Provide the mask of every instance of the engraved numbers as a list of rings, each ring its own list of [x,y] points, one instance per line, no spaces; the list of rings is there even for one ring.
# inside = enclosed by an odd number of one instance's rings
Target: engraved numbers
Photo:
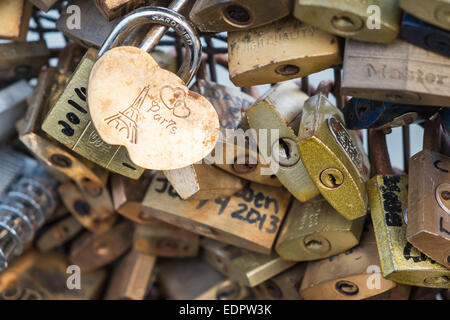
[[[59,120],[58,123],[61,127],[62,125],[61,131],[63,134],[69,137],[73,136],[75,131],[72,125],[76,125],[80,124],[80,118],[73,112],[69,112],[65,114],[66,120]],[[71,99],[66,102],[71,106],[77,111],[83,114],[87,114],[87,110],[83,108],[80,104]],[[86,88],[83,87],[79,88],[75,88],[74,92],[75,92],[78,97],[84,102],[86,102]],[[68,122],[65,121],[68,120]]]

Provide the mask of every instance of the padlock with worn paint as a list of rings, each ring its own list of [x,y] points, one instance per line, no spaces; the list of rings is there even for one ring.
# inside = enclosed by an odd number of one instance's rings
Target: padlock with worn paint
[[[408,192],[407,188],[408,176],[394,175],[389,159],[385,137],[381,131],[370,129],[369,136],[372,164],[375,176],[368,181],[368,189],[371,212],[383,276],[393,281],[404,284],[423,287],[450,288],[450,270],[434,262],[408,242],[406,236],[407,226],[405,222],[405,212],[407,205]]]
[[[83,230],[83,226],[79,223],[77,219],[71,215],[69,215],[52,222],[51,224],[46,225],[40,230],[35,243],[36,248],[41,252],[48,252],[54,249],[62,246],[68,242],[73,239]]]
[[[99,299],[100,294],[107,275],[105,270],[101,269],[90,273],[82,273],[79,277],[80,281],[77,285],[76,281],[69,281],[67,270],[78,272],[77,269],[69,269],[69,264],[65,255],[54,253],[40,253],[31,249],[30,251],[13,262],[9,268],[0,274],[0,300],[90,300]],[[68,286],[73,284],[73,288]]]
[[[413,44],[423,48],[446,56],[450,56],[450,32],[434,26],[423,21],[405,12],[401,26],[400,33],[401,37],[407,41]]]
[[[55,6],[59,0],[29,0],[33,5],[37,7],[41,10],[45,12],[47,12]]]
[[[281,188],[273,187],[251,183],[241,191],[229,197],[221,197],[214,200],[191,200],[183,201],[177,194],[166,178],[159,173],[151,183],[143,202],[143,210],[150,215],[171,224],[217,240],[250,250],[266,254],[270,254],[272,247],[291,198],[290,194]]]
[[[152,281],[152,276],[157,257],[136,251],[131,251],[122,258],[114,268],[113,272],[104,297],[105,300],[143,300]]]
[[[320,196],[305,203],[294,200],[288,212],[277,240],[275,247],[276,252],[284,259],[294,261],[308,261],[321,259],[341,253],[358,245],[365,221],[365,217],[361,217],[354,220],[348,220],[336,211],[323,197]]]
[[[303,23],[290,17],[265,26],[247,30],[228,32],[229,73],[231,81],[237,86],[246,86],[273,83],[300,77],[321,71],[341,63],[341,59],[338,42],[336,37],[315,27]]]
[[[294,262],[282,260],[278,255],[274,254],[269,256],[253,252],[222,243],[211,239],[202,239],[203,259],[216,269],[231,279],[245,286],[252,287],[256,286],[291,267],[296,263]]]
[[[322,195],[337,211],[347,219],[352,220],[366,215],[368,203],[365,184],[369,177],[370,165],[359,138],[355,131],[346,131],[342,112],[329,102],[325,95],[319,94],[307,100],[304,105],[298,135],[299,143],[298,147],[303,164]]]
[[[266,158],[265,162],[270,164],[273,171],[277,176],[280,181],[293,196],[300,201],[304,202],[311,199],[319,194],[319,190],[311,179],[300,157],[297,137],[299,121],[301,116],[304,102],[309,98],[307,94],[300,90],[299,86],[293,82],[286,82],[274,86],[255,102],[255,104],[246,111],[247,118],[250,126],[254,131],[254,139],[257,141],[261,156]]]
[[[372,128],[385,131],[389,131],[394,127],[404,126],[414,123],[420,123],[428,119],[435,114],[441,109],[436,107],[412,105],[378,101],[361,98],[351,98],[344,106],[343,111],[346,127],[351,130],[356,130],[361,129]]]
[[[147,254],[162,257],[168,257],[181,258],[197,256],[199,250],[200,242],[199,236],[196,234],[167,223],[154,218],[148,221],[146,225],[136,225],[134,235],[134,242],[133,246],[134,250]]]
[[[423,146],[423,150],[410,158],[409,163],[408,195],[406,237],[411,244],[423,253],[438,263],[450,268],[450,154],[446,155],[440,152],[442,135],[440,118],[438,117],[425,123],[425,129]]]
[[[398,0],[347,0],[343,1],[323,0],[297,0],[294,9],[294,16],[304,22],[315,26],[321,29],[339,36],[367,42],[388,43],[395,39],[399,32],[399,24],[401,16],[401,11],[398,4]]]
[[[98,269],[111,263],[117,259],[131,247],[133,238],[133,231],[134,227],[132,222],[128,221],[122,221],[106,232],[101,234],[95,234],[87,231],[75,240],[72,244],[70,249],[69,260],[71,264],[74,264],[79,266],[82,272],[90,272]]]
[[[0,81],[12,81],[24,78],[32,78],[38,76],[39,73],[42,66],[46,64],[50,56],[50,52],[47,47],[44,41],[40,40],[41,41],[23,42],[0,43]]]
[[[448,16],[450,9],[450,2],[447,0],[430,0],[426,1],[416,0],[399,0],[399,4],[402,9],[407,12],[417,17],[422,20],[437,26],[446,30],[450,31],[450,22]]]
[[[373,227],[369,224],[367,229],[363,232],[360,244],[356,247],[338,255],[325,259],[312,262],[308,262],[299,292],[302,298],[306,300],[357,300],[366,299],[378,295],[395,287],[396,283],[390,280],[385,279],[381,274],[377,249]]]
[[[32,6],[30,2],[26,0],[15,0],[13,1],[0,1],[0,38],[9,39],[16,41],[25,41],[28,29],[29,20],[30,20],[32,12]]]
[[[301,263],[294,266],[274,277],[253,288],[253,292],[254,292],[256,296],[264,300],[301,300],[300,296],[299,291],[305,270],[306,264]]]
[[[347,38],[345,48],[343,70],[343,78],[341,90],[342,95],[381,101],[418,105],[437,106],[450,106],[450,94],[448,88],[450,84],[450,60],[446,57],[413,45],[401,39],[397,39],[388,45],[358,42]]]
[[[291,13],[293,2],[292,0],[271,1],[257,0],[198,0],[193,7],[189,16],[192,21],[201,32],[226,32],[245,29],[250,29],[274,22],[275,21],[287,16]]]
[[[118,0],[120,1],[114,0],[94,0],[95,5],[104,17],[109,21],[110,21],[123,16],[135,10],[140,7],[151,6],[155,5],[158,0]]]

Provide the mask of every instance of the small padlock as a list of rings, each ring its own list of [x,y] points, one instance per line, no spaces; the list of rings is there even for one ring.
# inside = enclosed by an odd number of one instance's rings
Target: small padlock
[[[420,0],[399,0],[399,5],[404,11],[408,12],[422,20],[437,26],[446,30],[450,31],[450,20],[449,22],[448,17],[450,10],[450,3],[446,0],[429,0],[425,2]]]
[[[439,152],[441,145],[441,122],[439,116],[425,123],[425,128],[423,150],[410,158],[409,163],[408,195],[406,237],[411,244],[423,253],[437,262],[450,269],[450,155],[445,155]]]
[[[388,45],[365,43],[347,39],[345,47],[341,93],[349,96],[374,100],[416,105],[439,106],[450,106],[450,96],[448,88],[450,84],[450,61],[447,57],[434,53],[413,45],[401,39],[397,39]]]
[[[450,56],[450,35],[449,31],[444,30],[422,21],[407,13],[405,14],[401,25],[400,34],[402,38],[413,44],[423,48],[446,56]]]
[[[53,7],[54,7],[59,0],[29,0],[33,5],[37,7],[41,10],[45,12],[47,12]]]
[[[417,250],[412,244],[407,241],[406,234],[407,227],[405,222],[408,192],[407,187],[407,176],[394,175],[390,164],[385,137],[381,131],[370,129],[369,134],[369,140],[372,164],[375,175],[368,181],[368,189],[372,218],[383,276],[393,281],[404,284],[425,287],[449,288],[450,284],[449,277],[450,271],[431,260],[424,254]]]
[[[79,223],[77,219],[71,215],[68,215],[57,220],[48,225],[46,225],[40,230],[36,240],[36,248],[41,252],[48,252],[58,247],[60,247],[72,239],[83,230],[83,226]]]
[[[32,6],[30,2],[25,0],[16,0],[14,1],[0,1],[0,38],[11,39],[17,41],[25,41],[28,29],[29,20],[30,20],[32,12]]]
[[[274,2],[261,0],[248,0],[244,1],[240,0],[200,0],[195,2],[189,16],[199,30],[203,32],[226,32],[244,29],[250,29],[276,21],[290,14],[292,7],[292,0],[283,0]]]
[[[181,258],[197,256],[199,250],[200,242],[199,236],[196,234],[156,219],[152,218],[151,223],[149,219],[146,225],[136,225],[134,235],[134,242],[133,246],[134,250],[147,254],[162,257],[172,257]]]
[[[156,218],[184,229],[227,243],[256,252],[270,254],[275,239],[291,198],[290,194],[281,188],[273,187],[251,183],[242,190],[232,196],[218,198],[214,200],[191,200],[183,201],[178,195],[165,177],[160,172],[152,181],[142,204],[143,211]]]
[[[298,135],[299,142],[298,147],[303,164],[322,195],[337,211],[347,219],[352,220],[364,216],[367,211],[367,197],[365,185],[369,177],[370,165],[362,147],[360,140],[355,131],[347,131],[345,127],[342,112],[329,102],[325,95],[319,94],[307,100],[304,105]]]
[[[302,21],[339,36],[367,42],[388,43],[395,39],[399,32],[399,23],[401,12],[398,4],[398,0],[347,0],[343,1],[323,0],[297,0],[294,9],[294,16]]]
[[[284,259],[294,261],[306,261],[322,259],[334,255],[338,254],[352,248],[358,244],[364,224],[365,216],[354,220],[348,220],[338,213],[323,197],[319,196],[305,203],[294,200],[288,212],[277,240],[275,247],[276,252]]]
[[[346,127],[351,130],[354,130],[370,128],[389,131],[391,128],[408,125],[414,123],[420,123],[428,119],[441,109],[437,107],[421,106],[395,103],[391,102],[384,102],[360,98],[351,98],[344,106],[343,111]]]
[[[218,283],[196,297],[195,300],[244,300],[248,296],[250,292],[248,288],[237,282],[228,279]]]
[[[203,258],[216,269],[231,279],[247,287],[254,287],[293,266],[296,262],[286,261],[275,254],[269,255],[264,255],[235,247],[210,239],[203,239],[202,243],[203,251]]]
[[[110,21],[123,16],[135,10],[140,7],[149,6],[153,6],[159,0],[123,0],[119,1],[113,0],[94,0],[95,5],[104,17],[109,21]]]
[[[229,73],[231,81],[237,86],[247,86],[279,82],[300,77],[321,71],[341,63],[341,59],[337,37],[290,17],[265,26],[247,30],[228,32]]]
[[[156,257],[135,251],[131,251],[121,259],[114,269],[104,297],[105,300],[143,300],[147,292],[147,289],[151,283],[152,279],[152,275],[156,261]]]
[[[261,156],[266,157],[265,163],[271,163],[271,167],[280,181],[293,196],[300,201],[307,201],[318,195],[319,191],[310,177],[299,155],[297,137],[298,120],[301,115],[304,102],[309,98],[307,94],[301,91],[297,84],[292,82],[285,82],[274,86],[255,102],[255,104],[246,111],[248,121],[251,128],[255,130],[255,139],[261,152]]]
[[[377,245],[372,227],[370,224],[367,230],[363,232],[360,244],[356,247],[338,255],[312,262],[308,262],[299,292],[302,298],[306,300],[359,300],[373,297],[389,290],[395,287],[396,283],[390,280],[383,278],[379,264],[379,259],[377,251]]]

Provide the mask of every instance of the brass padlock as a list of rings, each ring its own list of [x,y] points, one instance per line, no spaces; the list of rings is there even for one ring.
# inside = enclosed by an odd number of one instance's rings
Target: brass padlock
[[[110,21],[123,16],[131,12],[140,7],[156,5],[154,4],[159,0],[118,0],[120,1],[114,0],[94,0],[95,5],[104,17],[109,21]]]
[[[360,140],[355,131],[347,131],[344,125],[344,120],[342,112],[328,101],[321,93],[305,101],[298,135],[299,143],[298,147],[302,161],[311,178],[325,199],[342,215],[347,219],[352,220],[365,215],[367,211],[367,197],[365,185],[369,177],[369,165],[367,157],[363,150]]]
[[[378,295],[395,287],[396,283],[390,280],[383,278],[379,264],[379,260],[373,227],[369,225],[367,231],[363,232],[360,245],[341,254],[324,259],[312,262],[308,262],[300,289],[300,294],[303,299],[308,300],[357,300],[369,298]]]
[[[231,279],[245,286],[252,287],[256,286],[291,267],[296,263],[294,262],[282,260],[278,255],[274,254],[269,256],[234,247],[211,239],[205,239],[202,241],[203,253],[203,258],[216,269]]]
[[[152,275],[156,261],[156,257],[154,256],[135,251],[132,251],[122,258],[114,269],[104,297],[105,300],[143,300],[147,292],[147,288],[151,283],[152,279]]]
[[[296,265],[276,276],[253,288],[253,292],[254,292],[256,296],[264,300],[301,300],[300,296],[299,291],[305,270],[306,264],[301,263]]]
[[[54,7],[59,0],[29,0],[33,5],[37,7],[41,10],[45,12],[47,12],[53,7]]]
[[[31,17],[32,11],[32,6],[30,2],[26,0],[16,0],[14,1],[0,1],[0,38],[11,39],[17,41],[25,41],[28,28],[28,24]]]
[[[406,236],[407,226],[405,222],[408,192],[407,188],[408,176],[394,175],[389,159],[385,137],[382,132],[371,129],[369,133],[369,139],[372,163],[375,175],[368,183],[368,190],[372,217],[383,276],[391,280],[404,284],[423,287],[450,288],[450,270],[434,262],[408,242]]]
[[[69,215],[51,223],[51,224],[45,226],[40,230],[36,240],[36,248],[41,252],[48,252],[58,247],[60,247],[72,239],[83,230],[83,227],[74,216]]]
[[[244,300],[248,296],[250,292],[248,288],[237,282],[227,279],[215,285],[199,295],[194,300]]]
[[[409,159],[408,197],[406,237],[408,241],[419,250],[438,263],[450,268],[450,155],[446,155],[439,153],[442,134],[440,118],[436,118],[425,123],[425,132],[424,137],[423,150]]]
[[[44,41],[40,40],[41,41],[26,42],[22,42],[0,43],[0,81],[11,81],[23,78],[32,78],[38,76],[39,73],[42,66],[47,63],[50,56],[50,52],[47,47]],[[4,18],[7,20],[10,18]]]
[[[159,220],[153,218],[145,225],[136,225],[135,229],[133,249],[146,254],[162,257],[172,257],[181,258],[197,256],[199,250],[200,242],[199,236],[196,234],[177,227]]]
[[[79,266],[82,272],[90,272],[98,269],[116,260],[131,247],[133,235],[133,224],[129,221],[123,221],[116,225],[105,233],[97,234],[86,232],[76,239],[72,244],[70,249],[69,260],[71,263]]]
[[[151,183],[143,202],[143,210],[150,215],[163,221],[217,240],[253,251],[269,254],[291,198],[290,194],[280,188],[261,185],[251,183],[241,191],[229,197],[223,197],[212,200],[181,200],[166,178],[159,173]]]
[[[306,261],[322,259],[340,253],[357,246],[363,229],[365,217],[361,217],[354,220],[348,220],[338,213],[323,197],[320,196],[305,203],[294,200],[288,212],[277,240],[275,247],[276,252],[284,259],[295,261]]]
[[[228,39],[229,73],[231,81],[237,86],[246,86],[279,82],[315,73],[341,63],[338,41],[336,37],[309,25],[303,23],[293,18],[287,18],[268,25],[248,30],[228,32]]]
[[[253,28],[273,22],[282,18],[290,14],[292,7],[292,0],[283,0],[274,2],[270,1],[258,0],[198,0],[193,7],[189,16],[191,20],[195,23],[197,28],[203,32],[222,32]]]
[[[266,157],[265,163],[271,163],[271,167],[280,181],[293,196],[300,201],[307,201],[318,195],[319,191],[310,177],[299,155],[297,136],[298,120],[302,112],[303,103],[309,98],[307,94],[301,91],[297,84],[292,82],[285,82],[274,86],[255,102],[255,104],[246,111],[247,118],[250,126],[254,131],[254,138],[257,142],[262,157]]]
[[[388,43],[395,39],[399,32],[399,27],[401,15],[401,11],[398,4],[398,0],[347,0],[343,1],[321,0],[296,0],[294,11],[294,16],[304,22],[315,26],[321,29],[339,36],[367,42]]]
[[[340,92],[344,95],[380,101],[388,101],[415,105],[450,106],[450,97],[448,88],[450,84],[450,60],[446,57],[413,45],[403,40],[397,39],[388,45],[365,43],[347,39],[345,47],[342,88]]]
[[[69,265],[65,256],[61,254],[53,253],[41,253],[31,250],[15,260],[5,271],[0,274],[0,300],[87,300],[98,299],[107,275],[106,271],[101,269],[90,273],[83,273],[80,278],[79,289],[77,285],[72,289],[68,288],[68,283],[73,284],[67,279],[71,274],[66,272],[69,270],[73,273],[77,269],[68,269]]]
[[[429,0],[425,2],[418,0],[399,0],[399,5],[404,11],[408,12],[422,20],[437,26],[446,30],[450,31],[450,22],[448,18],[449,13],[450,9],[450,4],[448,0]]]

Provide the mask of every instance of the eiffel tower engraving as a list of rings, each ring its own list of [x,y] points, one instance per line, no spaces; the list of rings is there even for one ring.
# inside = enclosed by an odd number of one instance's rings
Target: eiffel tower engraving
[[[104,119],[108,125],[114,126],[119,132],[124,131],[126,137],[131,143],[136,144],[137,142],[137,123],[139,116],[141,108],[147,96],[149,90],[149,86],[145,86],[142,90],[131,106],[130,106],[124,110],[117,113]]]

